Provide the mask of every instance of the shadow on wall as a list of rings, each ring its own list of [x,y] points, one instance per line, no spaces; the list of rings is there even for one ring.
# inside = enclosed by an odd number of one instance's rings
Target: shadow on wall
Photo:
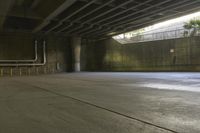
[[[88,41],[83,45],[82,54],[82,64],[83,70],[88,71],[200,71],[200,44],[199,46],[200,41],[200,37],[193,37],[189,38],[185,38],[157,41],[146,42],[131,44],[127,44],[123,45],[119,43],[112,39],[104,40],[103,41],[89,42]]]
[[[3,76],[15,76],[32,75],[36,75],[54,73],[70,71],[72,70],[71,64],[71,51],[70,46],[69,39],[65,37],[50,36],[46,36],[45,38],[46,42],[46,46],[47,62],[44,66],[27,66],[19,67],[21,66],[11,67],[0,67],[0,75]],[[17,34],[11,33],[9,34],[0,34],[0,60],[22,60],[33,59],[35,55],[35,45],[34,41],[35,41],[37,37],[36,37],[31,34]],[[38,60],[34,63],[38,63],[43,62],[43,46],[41,42],[43,42],[44,38],[37,39],[38,41]],[[17,62],[12,62],[15,63]]]
[[[81,51],[81,70],[84,71],[93,71],[106,69],[105,65],[106,66],[107,66],[106,62],[104,60],[106,56],[107,50],[107,48],[105,44],[94,45],[94,42],[89,40],[83,42],[81,48],[82,46]]]

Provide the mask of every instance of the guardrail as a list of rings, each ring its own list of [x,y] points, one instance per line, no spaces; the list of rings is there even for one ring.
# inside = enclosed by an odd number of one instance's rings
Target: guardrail
[[[44,66],[35,66],[25,67],[27,66],[21,67],[0,67],[0,77],[7,77],[24,76],[31,76],[35,75],[50,74],[58,73],[63,71],[62,69],[58,68],[57,67],[57,63],[50,63]],[[63,67],[62,68],[66,67],[65,64],[59,64]]]
[[[192,30],[178,29],[180,30],[176,30],[161,32],[146,34],[142,34],[131,37],[122,36],[124,37],[122,38],[117,38],[116,40],[121,43],[123,44],[132,43],[145,42],[152,41],[163,40],[170,39],[181,38],[195,36],[200,36],[200,32],[198,31],[195,32]]]

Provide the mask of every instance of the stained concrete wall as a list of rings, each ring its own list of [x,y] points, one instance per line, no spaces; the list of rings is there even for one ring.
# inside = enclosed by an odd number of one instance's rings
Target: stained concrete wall
[[[25,34],[3,33],[5,34],[0,34],[0,60],[5,60],[5,59],[9,60],[24,59],[33,59],[34,57],[34,40],[38,40],[38,56],[39,58],[37,62],[38,63],[42,62],[43,58],[43,40],[46,40],[46,45],[47,61],[46,65],[42,66],[34,67],[35,66],[27,67],[0,67],[0,75],[3,76],[16,76],[31,75],[35,75],[53,73],[71,71],[71,50],[70,43],[69,39],[65,37],[49,36],[41,37],[35,36],[31,34]]]
[[[190,38],[186,38],[156,41],[139,43],[122,45],[112,39],[94,42],[88,41],[82,44],[81,63],[82,70],[87,71],[200,71],[200,37],[192,37]],[[174,53],[169,52],[172,49],[174,49]]]

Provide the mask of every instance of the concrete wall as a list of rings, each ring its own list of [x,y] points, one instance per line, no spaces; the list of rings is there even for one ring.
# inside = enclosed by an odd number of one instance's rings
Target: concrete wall
[[[42,62],[43,57],[42,47],[42,43],[45,38],[46,41],[47,63],[47,64],[43,66],[33,67],[35,66],[27,67],[0,67],[0,75],[3,76],[12,76],[35,75],[53,73],[71,71],[71,49],[69,39],[64,37],[49,36],[43,37],[34,36],[30,34],[9,34],[3,33],[5,34],[0,34],[0,60],[5,60],[5,59],[9,60],[24,59],[33,59],[34,57],[34,40],[37,39],[38,41],[38,54],[39,58],[37,62],[38,63]]]
[[[127,44],[123,45],[119,43],[112,39],[102,41],[94,42],[89,42],[82,44],[81,62],[81,66],[83,71],[200,71],[200,37],[193,37],[191,38],[173,39],[169,40],[157,41],[148,42],[132,44]],[[174,49],[174,53],[169,52],[172,49]]]

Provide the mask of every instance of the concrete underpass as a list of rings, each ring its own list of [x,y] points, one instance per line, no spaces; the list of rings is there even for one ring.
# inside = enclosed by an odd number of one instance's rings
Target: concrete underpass
[[[196,0],[87,0],[8,0],[6,1],[0,0],[0,133],[200,133],[200,62],[200,31],[200,14],[197,16],[200,10],[200,1]],[[170,24],[173,26],[146,31],[145,27],[150,26],[154,28],[156,24],[184,16],[193,13],[197,14],[192,22],[198,22],[194,27],[190,26],[187,30],[185,19],[182,24]]]

